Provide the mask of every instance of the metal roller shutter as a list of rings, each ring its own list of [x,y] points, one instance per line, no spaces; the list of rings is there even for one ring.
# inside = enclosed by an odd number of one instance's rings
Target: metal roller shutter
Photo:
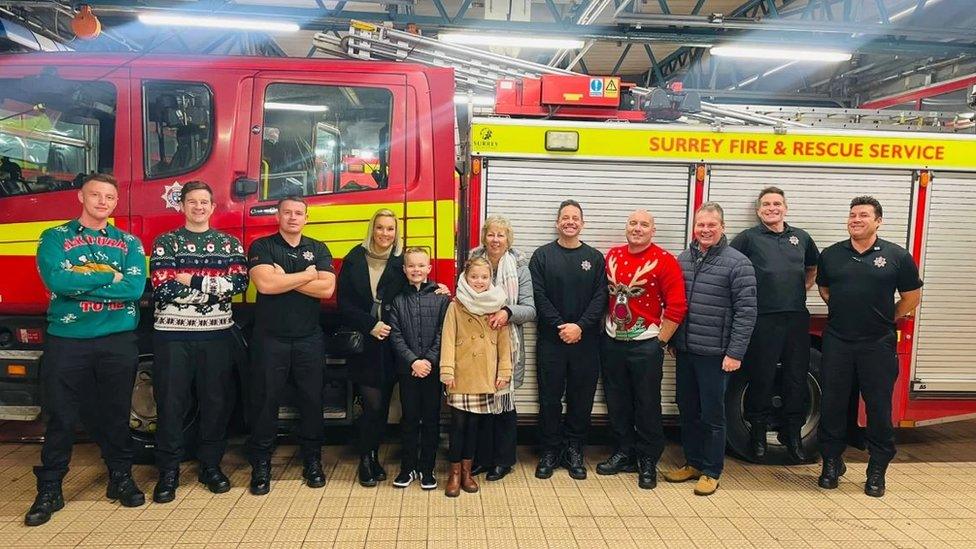
[[[973,358],[976,354],[976,318],[972,315],[976,306],[976,287],[972,282],[972,275],[976,270],[976,255],[970,252],[976,244],[976,226],[967,221],[976,207],[976,176],[956,174],[935,174],[930,187],[930,191],[922,273],[925,284],[917,322],[913,389],[920,391],[945,392],[976,392],[976,369],[973,365]]]
[[[792,167],[714,166],[711,171],[708,186],[708,199],[719,202],[725,211],[726,231],[730,240],[742,230],[756,224],[755,203],[757,193],[766,186],[774,185],[783,189],[786,194],[789,208],[786,222],[808,231],[821,250],[834,243],[849,238],[846,226],[850,201],[856,195],[872,195],[882,203],[884,218],[878,236],[907,248],[913,182],[912,171],[835,169],[815,167]],[[826,314],[826,307],[814,286],[808,293],[807,300],[808,309],[814,314]]]
[[[501,215],[509,219],[515,230],[515,247],[527,254],[556,238],[554,225],[557,208],[561,201],[572,197],[583,205],[585,225],[581,239],[605,253],[612,246],[625,242],[624,229],[626,218],[633,209],[644,208],[654,213],[657,230],[654,243],[676,254],[685,246],[686,224],[690,186],[689,166],[612,162],[569,162],[565,161],[491,159],[486,163],[484,179],[485,215]],[[535,358],[536,324],[531,323],[525,329],[526,351],[526,369],[524,385],[515,393],[519,413],[534,414],[538,412]],[[662,394],[662,409],[665,414],[678,414],[674,398],[674,365],[670,357],[666,360]],[[606,408],[601,385],[596,393],[594,414],[606,414]]]

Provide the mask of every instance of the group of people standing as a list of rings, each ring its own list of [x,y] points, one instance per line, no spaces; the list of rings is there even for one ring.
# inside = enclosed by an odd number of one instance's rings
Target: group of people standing
[[[443,401],[451,411],[448,496],[478,491],[477,475],[496,482],[511,472],[515,462],[517,419],[514,392],[523,382],[526,352],[523,324],[538,321],[537,366],[541,455],[534,476],[547,479],[561,466],[576,480],[588,476],[583,453],[598,379],[602,376],[616,449],[596,470],[601,475],[636,472],[639,488],[655,488],[657,464],[665,447],[661,415],[664,352],[677,360],[677,397],[686,465],[662,475],[670,482],[696,481],[695,494],[708,495],[718,489],[725,449],[725,392],[730,375],[744,365],[751,385],[746,405],[755,459],[764,458],[774,372],[781,361],[787,422],[780,435],[794,461],[806,461],[801,439],[809,346],[806,293],[815,279],[830,312],[823,343],[821,444],[824,460],[819,486],[833,489],[846,470],[842,459],[852,387],[859,387],[867,405],[870,460],[865,493],[883,496],[885,468],[894,455],[890,397],[898,371],[894,334],[895,319],[915,311],[922,281],[907,251],[877,237],[882,205],[868,196],[853,199],[847,226],[851,237],[819,253],[809,234],[785,223],[786,197],[778,187],[763,188],[755,204],[761,223],[727,242],[722,206],[708,201],[695,212],[692,243],[676,257],[653,243],[655,224],[651,212],[635,210],[626,221],[626,243],[602,254],[579,239],[585,223],[581,204],[564,200],[556,215],[557,239],[527,257],[514,248],[513,226],[503,217],[489,217],[451,296],[447,287],[430,281],[431,258],[426,248],[404,248],[394,212],[383,209],[374,213],[363,241],[346,255],[337,281],[328,246],[303,234],[309,208],[301,198],[282,198],[277,207],[278,232],[255,241],[246,254],[238,239],[209,227],[216,204],[206,183],[190,182],[180,192],[185,225],[157,238],[149,255],[154,307],[154,387],[158,410],[156,503],[172,502],[178,489],[184,420],[194,407],[199,408],[198,480],[214,493],[227,492],[231,484],[220,468],[234,395],[231,300],[252,282],[258,291],[245,403],[251,430],[246,446],[251,468],[250,493],[268,494],[279,403],[287,383],[294,386],[301,418],[297,429],[305,484],[319,488],[327,482],[321,465],[323,336],[319,323],[320,301],[335,294],[343,324],[361,335],[362,350],[347,361],[364,410],[358,422],[359,484],[369,487],[388,478],[377,456],[394,387],[399,383],[403,450],[395,487],[437,488],[434,466]],[[48,419],[36,500],[24,519],[28,525],[42,524],[64,505],[61,482],[68,469],[75,423],[80,419],[100,446],[110,473],[107,496],[126,506],[141,506],[146,498],[132,479],[127,416],[138,356],[135,332],[145,279],[145,256],[138,239],[107,223],[118,200],[117,184],[109,175],[88,176],[79,192],[82,216],[41,234],[37,267],[51,295],[43,377]]]

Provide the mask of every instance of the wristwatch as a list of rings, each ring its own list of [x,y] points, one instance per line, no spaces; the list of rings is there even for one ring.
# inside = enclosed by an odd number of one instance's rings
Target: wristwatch
[[[669,341],[658,338],[658,341],[662,349],[666,350],[669,344]]]

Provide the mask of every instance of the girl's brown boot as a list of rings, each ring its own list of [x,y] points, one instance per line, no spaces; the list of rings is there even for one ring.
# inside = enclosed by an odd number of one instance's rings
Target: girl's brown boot
[[[462,463],[450,463],[450,472],[445,491],[445,495],[448,497],[458,497],[461,489]]]

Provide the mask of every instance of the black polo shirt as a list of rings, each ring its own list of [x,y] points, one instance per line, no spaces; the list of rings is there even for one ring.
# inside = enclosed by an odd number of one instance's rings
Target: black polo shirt
[[[753,265],[756,273],[758,314],[765,314],[785,312],[807,312],[806,303],[806,268],[817,266],[819,251],[814,241],[807,232],[784,223],[784,231],[777,233],[761,223],[739,233],[729,244],[749,258]]]
[[[825,249],[821,255],[818,267],[817,284],[829,289],[828,318],[827,331],[839,338],[851,341],[878,339],[894,333],[896,325],[894,318],[895,310],[895,291],[904,292],[915,290],[923,286],[917,267],[910,254],[902,247],[879,238],[873,246],[863,253],[858,253],[851,244],[850,240],[841,241]]]
[[[303,337],[315,333],[319,328],[320,300],[301,293],[295,289],[281,294],[269,295],[258,292],[256,307],[256,331],[282,337]],[[324,243],[303,235],[298,245],[293,247],[283,239],[280,232],[255,240],[250,247],[248,257],[248,267],[252,268],[259,265],[279,265],[288,274],[302,271],[312,264],[319,271],[334,272],[331,253]]]

